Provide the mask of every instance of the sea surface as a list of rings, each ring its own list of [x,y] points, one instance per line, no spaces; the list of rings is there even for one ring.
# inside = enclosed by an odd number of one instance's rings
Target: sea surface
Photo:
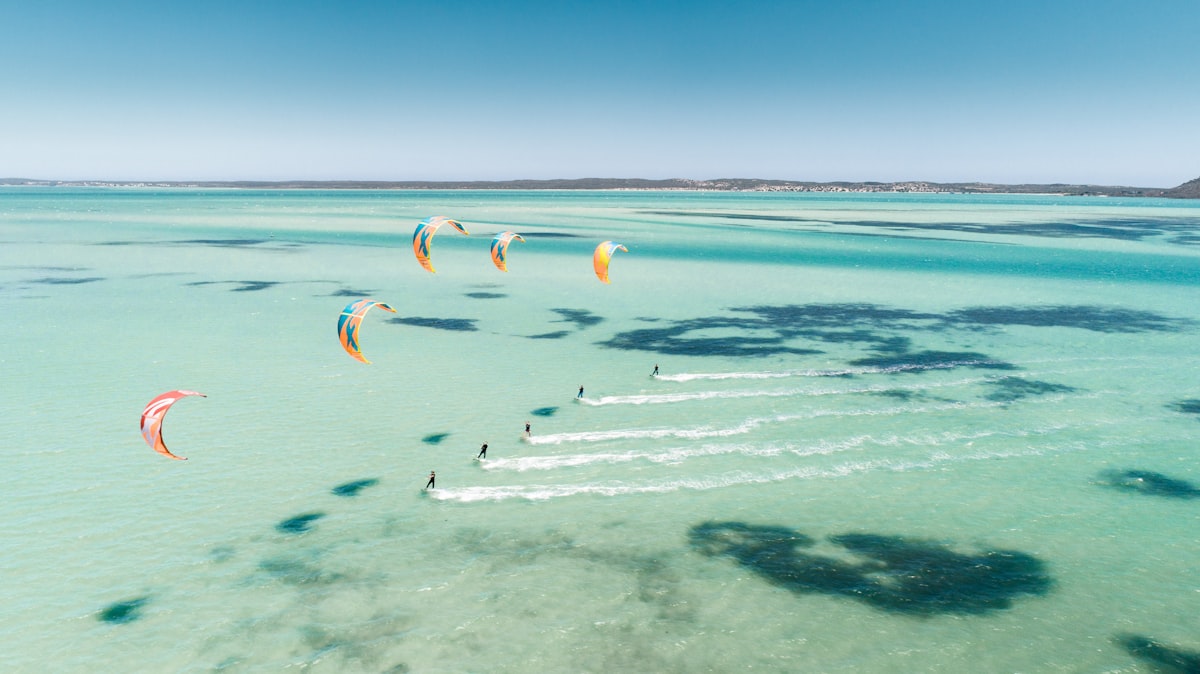
[[[1198,671],[1200,657],[1200,203],[1183,201],[1050,196],[657,192],[301,191],[0,187],[0,547],[0,670],[7,672],[1123,672]],[[175,461],[151,451],[137,429],[143,407],[173,388],[205,393],[176,403],[162,427]],[[351,359],[336,338],[340,310],[361,297],[391,304],[365,315],[359,341],[369,365]],[[432,241],[433,274],[418,266],[410,246],[414,225],[433,214],[459,219],[470,236],[443,228]],[[620,243],[606,286],[592,272],[592,250],[606,239]],[[487,255],[493,234],[517,231],[502,274]]]

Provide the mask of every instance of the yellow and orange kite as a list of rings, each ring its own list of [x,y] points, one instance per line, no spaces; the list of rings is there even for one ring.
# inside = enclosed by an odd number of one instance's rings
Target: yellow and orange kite
[[[628,249],[623,245],[609,241],[605,241],[598,245],[594,251],[593,260],[595,274],[601,281],[607,284],[610,283],[608,271],[612,257],[616,251],[628,252]]]

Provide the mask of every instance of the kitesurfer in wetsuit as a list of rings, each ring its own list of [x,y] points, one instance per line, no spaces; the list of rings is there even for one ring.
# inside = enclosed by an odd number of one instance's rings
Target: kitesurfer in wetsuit
[[[653,369],[652,376],[657,376],[659,373],[659,365],[655,364]]]
[[[525,433],[527,437],[531,436],[531,427],[529,422],[525,422]]]
[[[434,488],[435,484],[435,472],[431,471],[428,481],[425,487],[427,489]]]
[[[485,441],[482,445],[479,453],[476,458],[486,458],[486,454],[488,447],[488,445]]]
[[[584,387],[581,385],[578,392],[577,398],[582,398],[584,395]]]

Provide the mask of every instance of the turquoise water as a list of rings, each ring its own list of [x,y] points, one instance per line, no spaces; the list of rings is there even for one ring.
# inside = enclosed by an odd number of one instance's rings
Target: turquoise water
[[[738,194],[674,192],[390,192],[7,188],[0,192],[0,262],[3,536],[0,670],[11,671],[468,672],[987,671],[1148,672],[1200,653],[1200,469],[1194,458],[1200,433],[1200,205],[1188,202],[1039,196]],[[136,429],[144,404],[176,387],[204,392],[175,406],[163,426],[177,463],[150,451]],[[360,339],[370,366],[351,360],[334,337],[341,307],[362,296],[389,303],[399,313],[369,312]],[[443,231],[433,240],[434,275],[412,259],[411,230],[420,219],[441,213],[463,221],[472,236]],[[622,243],[605,286],[591,272],[591,250],[603,239]],[[486,256],[492,234],[517,230],[505,275]],[[421,490],[431,469],[438,488]]]

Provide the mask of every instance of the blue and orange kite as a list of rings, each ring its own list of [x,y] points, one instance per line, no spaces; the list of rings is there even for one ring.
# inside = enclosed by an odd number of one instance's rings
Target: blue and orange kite
[[[371,363],[362,355],[358,342],[358,336],[360,325],[366,313],[373,307],[377,307],[392,313],[396,313],[395,309],[386,304],[369,299],[360,299],[346,306],[340,316],[338,322],[338,335],[343,348],[354,358],[364,363]]]
[[[420,222],[414,231],[413,238],[413,248],[415,256],[423,268],[432,273],[437,273],[430,262],[430,249],[432,237],[442,225],[449,224],[465,235],[470,235],[462,224],[445,216],[433,216]]]
[[[499,270],[503,272],[507,272],[506,259],[506,255],[508,247],[512,240],[524,242],[524,238],[512,231],[504,231],[497,234],[492,242],[490,251],[492,261]]]

